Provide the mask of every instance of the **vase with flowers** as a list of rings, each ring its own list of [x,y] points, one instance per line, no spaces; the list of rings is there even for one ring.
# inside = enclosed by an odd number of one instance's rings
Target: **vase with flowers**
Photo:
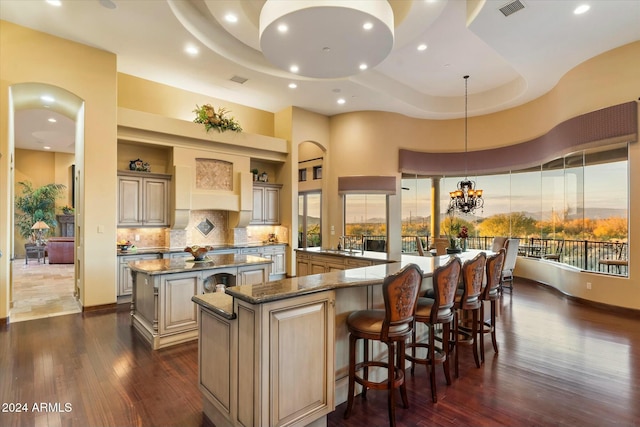
[[[461,235],[463,234],[463,227],[464,229],[464,235],[468,236],[466,228],[461,223],[456,220],[454,211],[450,209],[447,213],[448,215],[444,228],[449,244],[445,251],[449,254],[453,254],[462,252],[462,248],[460,246]]]
[[[468,228],[466,226],[462,225],[459,232],[458,231],[457,238],[459,239],[460,245],[462,251],[466,251],[467,249]]]

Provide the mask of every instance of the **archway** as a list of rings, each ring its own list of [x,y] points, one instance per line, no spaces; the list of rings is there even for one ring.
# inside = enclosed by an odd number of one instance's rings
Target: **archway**
[[[323,220],[326,216],[323,199],[326,194],[326,180],[322,180],[326,173],[325,168],[327,151],[322,145],[314,141],[302,141],[298,145],[298,247],[306,247],[323,246],[323,239],[327,239]]]
[[[12,159],[9,178],[12,203],[9,207],[11,220],[10,237],[11,243],[9,297],[9,316],[12,322],[82,311],[78,299],[78,266],[75,240],[64,242],[62,247],[66,254],[63,260],[57,258],[55,266],[51,261],[51,251],[56,250],[60,253],[60,244],[45,246],[43,251],[37,251],[37,260],[30,259],[26,250],[24,233],[19,233],[15,225],[16,210],[15,201],[22,187],[21,182],[27,182],[35,188],[52,183],[64,185],[60,198],[56,200],[55,214],[63,214],[62,207],[79,206],[77,202],[80,192],[78,176],[82,159],[78,154],[83,146],[84,102],[76,95],[62,88],[42,83],[20,83],[9,87],[9,152]],[[78,216],[75,211],[67,215],[56,215],[58,222],[65,223],[48,230],[49,236],[75,238]]]

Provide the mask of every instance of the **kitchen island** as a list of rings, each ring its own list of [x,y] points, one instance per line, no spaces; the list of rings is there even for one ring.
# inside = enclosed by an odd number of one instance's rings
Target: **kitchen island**
[[[217,426],[321,426],[326,424],[326,415],[347,399],[348,353],[348,333],[345,320],[351,311],[383,307],[381,288],[385,277],[398,271],[409,262],[420,266],[424,273],[423,290],[431,287],[431,277],[434,269],[448,260],[450,256],[424,257],[403,255],[400,261],[371,266],[287,279],[260,284],[227,288],[224,293],[197,295],[192,298],[199,308],[199,386],[203,396],[203,412]],[[386,358],[386,347],[371,343],[371,358],[382,359]],[[474,256],[478,251],[470,251],[459,255],[463,260]]]
[[[191,300],[193,296],[215,291],[216,285],[224,283],[228,286],[267,283],[272,260],[250,255],[227,254],[207,255],[204,262],[195,261],[184,257],[135,261],[128,264],[132,277],[131,322],[133,326],[151,345],[154,350],[198,338],[198,324],[197,307]]]

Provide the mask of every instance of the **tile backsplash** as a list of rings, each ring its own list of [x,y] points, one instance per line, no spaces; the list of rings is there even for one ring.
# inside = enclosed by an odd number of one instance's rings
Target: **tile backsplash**
[[[187,229],[153,228],[118,228],[117,240],[129,240],[139,248],[183,248],[189,245],[212,245],[256,243],[267,242],[270,234],[274,234],[278,242],[288,242],[288,228],[283,226],[251,226],[244,228],[228,229],[228,212],[216,210],[195,210],[191,212]]]

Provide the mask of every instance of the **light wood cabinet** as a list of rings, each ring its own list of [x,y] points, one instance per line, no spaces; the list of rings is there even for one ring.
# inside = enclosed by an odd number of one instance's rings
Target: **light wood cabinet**
[[[117,291],[117,295],[118,297],[131,295],[133,286],[131,271],[128,265],[129,262],[143,260],[160,259],[160,254],[145,254],[139,255],[135,255],[122,255],[118,257],[118,263],[119,269]]]
[[[329,255],[315,254],[306,252],[298,251],[296,255],[297,276],[303,276],[313,274],[320,274],[338,270],[343,270],[374,265],[374,261],[367,259],[359,259],[352,256]]]
[[[192,340],[198,337],[198,314],[197,306],[192,301],[192,297],[214,289],[209,282],[218,274],[227,274],[232,276],[231,281],[237,285],[246,284],[264,284],[268,276],[268,264],[250,264],[233,267],[216,267],[204,270],[179,272],[160,274],[150,274],[135,268],[131,306],[132,314],[132,325],[151,345],[154,350]]]
[[[200,377],[200,389],[204,395],[203,411],[208,419],[220,426],[305,426],[324,417],[335,408],[334,394],[335,382],[334,356],[335,292],[327,291],[314,294],[256,305],[235,298],[233,313],[238,317],[232,320],[224,318],[200,306],[200,343],[199,347]]]
[[[256,225],[280,225],[280,192],[282,186],[278,184],[254,183],[253,188],[253,205],[252,218],[249,224]]]
[[[129,172],[120,171],[118,175],[118,227],[137,227],[144,226],[165,227],[169,225],[169,185],[170,175]]]
[[[244,248],[239,253],[258,256],[271,260],[272,264],[270,265],[268,281],[283,279],[286,275],[286,248],[284,244],[280,245],[273,245],[251,248]]]

